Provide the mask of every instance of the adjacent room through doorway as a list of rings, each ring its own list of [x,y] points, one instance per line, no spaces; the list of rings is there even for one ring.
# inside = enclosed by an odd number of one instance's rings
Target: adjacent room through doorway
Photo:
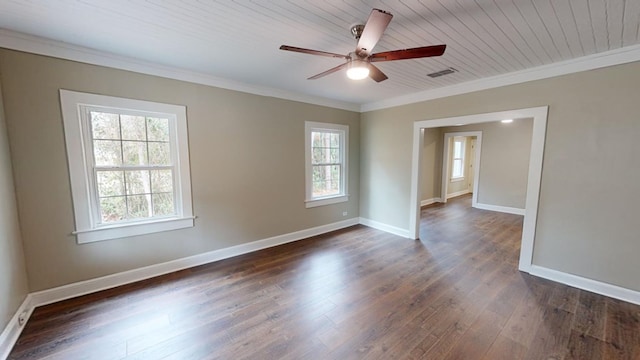
[[[484,131],[485,142],[489,133],[488,129],[493,126],[500,130],[499,125],[513,125],[495,121],[510,120],[515,124],[532,121],[528,146],[514,136],[496,135],[496,141],[492,141],[492,150],[484,149],[485,160],[483,165],[483,154],[480,155],[478,172],[473,185],[478,188],[473,196],[478,198],[476,206],[490,210],[524,214],[519,265],[519,270],[528,272],[531,266],[534,246],[535,229],[541,178],[543,149],[548,107],[533,108],[439,119],[418,121],[414,123],[414,133],[411,184],[410,230],[416,239],[420,237],[420,208],[425,197],[429,199],[429,194],[423,194],[422,180],[426,178],[423,169],[427,160],[424,150],[427,138],[438,138],[437,129],[442,128],[439,132],[449,133],[467,131]],[[504,163],[519,158],[515,167],[505,167],[513,171],[505,171]],[[528,148],[528,161],[523,161],[521,157],[513,156]],[[441,191],[437,197],[434,191],[430,199],[447,198]],[[511,146],[520,145],[519,149],[504,151],[507,145]],[[431,184],[431,189],[436,189],[435,180]],[[437,152],[439,148],[436,144],[433,148]],[[448,160],[444,160],[440,163],[447,164]],[[495,130],[490,133],[501,134]],[[518,186],[518,182],[527,186]],[[526,174],[514,176],[515,173]],[[431,164],[434,169],[440,168]],[[517,188],[522,189],[519,194]]]

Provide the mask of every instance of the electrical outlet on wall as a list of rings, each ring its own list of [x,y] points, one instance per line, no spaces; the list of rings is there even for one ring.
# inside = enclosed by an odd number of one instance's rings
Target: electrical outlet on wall
[[[346,212],[345,210],[342,214],[342,216],[347,216],[348,214],[347,210]]]
[[[27,317],[27,312],[25,311],[21,313],[18,318],[18,322],[19,326],[23,326],[25,324]]]

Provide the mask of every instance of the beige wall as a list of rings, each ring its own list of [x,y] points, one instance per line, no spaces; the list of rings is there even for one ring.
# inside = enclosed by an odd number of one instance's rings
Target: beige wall
[[[442,159],[443,143],[443,135],[440,128],[424,129],[424,141],[422,162],[421,166],[422,176],[422,184],[421,182],[422,195],[421,200],[430,200],[434,198],[440,198],[441,188]]]
[[[482,131],[482,141],[480,163],[480,173],[478,181],[478,203],[524,209],[526,200],[526,193],[533,124],[533,119],[517,119],[513,123],[505,124],[494,122],[443,128],[443,133],[467,131]],[[471,148],[468,142],[467,147]],[[447,192],[452,192],[450,188]]]
[[[640,134],[637,99],[640,88],[640,62],[360,114],[243,93],[0,49],[0,69],[22,235],[31,292],[44,289],[342,220],[341,211],[402,228],[408,228],[412,130],[413,121],[550,105],[534,253],[535,264],[640,291],[636,256],[640,251],[634,224],[640,199],[640,150],[633,145]],[[73,218],[58,94],[59,88],[186,105],[188,109],[192,180],[196,228],[82,245],[77,245],[72,235]],[[303,146],[304,120],[337,122],[350,125],[350,202],[311,209],[304,209],[304,155]],[[15,205],[8,201],[0,211],[1,231],[8,234],[1,256],[16,254],[2,259],[2,286],[9,285],[0,310],[6,319],[26,293],[25,272],[22,268]],[[4,134],[0,134],[1,191],[11,194],[12,184]],[[616,187],[611,186],[611,176],[616,176]],[[440,187],[433,182],[432,191]]]
[[[359,113],[243,93],[124,71],[6,50],[0,50],[0,70],[3,75],[5,107],[17,189],[17,196],[31,292],[215,250],[339,221],[359,215]],[[79,91],[183,105],[187,106],[194,212],[198,217],[194,228],[122,239],[77,245],[73,236],[74,222],[58,92],[60,88]],[[350,130],[349,183],[350,201],[343,203],[307,209],[304,205],[304,120],[347,124]]]
[[[15,197],[11,162],[5,122],[4,112],[2,104],[2,94],[0,94],[0,221],[0,332],[3,330],[26,297],[28,290],[27,279],[21,238],[18,220],[18,212],[16,206],[16,195]]]
[[[480,175],[480,179],[475,179],[478,183],[478,202],[482,204],[512,207],[521,209],[525,208],[526,192],[533,123],[532,119],[519,119],[509,125],[498,122],[485,123],[451,127],[433,128],[425,129],[424,145],[422,163],[422,199],[439,198],[441,191],[443,138],[445,133],[480,131],[483,133]],[[469,186],[469,167],[467,162],[466,167],[465,181],[457,182],[450,182],[447,190],[449,194],[461,191]],[[471,137],[468,137],[465,149],[466,153],[465,162],[471,158]],[[438,165],[434,166],[435,161]],[[438,151],[433,149],[437,147]]]
[[[534,264],[640,291],[640,280],[637,256],[640,252],[636,223],[640,198],[640,149],[635,144],[640,135],[638,96],[640,92],[640,62],[622,65],[439,99],[361,114],[361,217],[408,230],[413,121],[549,105],[549,111],[534,251]]]

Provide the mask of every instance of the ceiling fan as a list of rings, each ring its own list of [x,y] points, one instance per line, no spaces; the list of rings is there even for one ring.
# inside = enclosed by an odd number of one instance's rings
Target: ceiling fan
[[[379,40],[393,17],[392,13],[377,9],[373,9],[365,25],[355,25],[351,27],[351,32],[357,41],[357,45],[355,51],[345,55],[284,45],[280,46],[281,50],[345,59],[345,63],[308,78],[310,80],[317,79],[346,68],[348,77],[355,80],[365,79],[368,76],[377,82],[385,81],[388,78],[379,68],[371,63],[375,62],[390,61],[408,59],[439,56],[443,55],[446,45],[436,45],[376,53],[370,53]]]

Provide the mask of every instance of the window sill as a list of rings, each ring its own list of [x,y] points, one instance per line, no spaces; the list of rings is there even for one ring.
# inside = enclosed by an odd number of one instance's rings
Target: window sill
[[[148,234],[193,227],[195,217],[182,217],[178,218],[172,218],[159,220],[150,222],[125,224],[114,226],[84,230],[79,230],[72,233],[77,236],[77,243],[81,244],[127,237]]]
[[[451,183],[463,181],[465,180],[465,177],[460,177],[458,178],[451,178],[450,181]]]
[[[309,208],[339,203],[348,201],[349,197],[348,195],[339,195],[337,196],[329,197],[317,199],[306,200],[305,203],[306,208]]]

